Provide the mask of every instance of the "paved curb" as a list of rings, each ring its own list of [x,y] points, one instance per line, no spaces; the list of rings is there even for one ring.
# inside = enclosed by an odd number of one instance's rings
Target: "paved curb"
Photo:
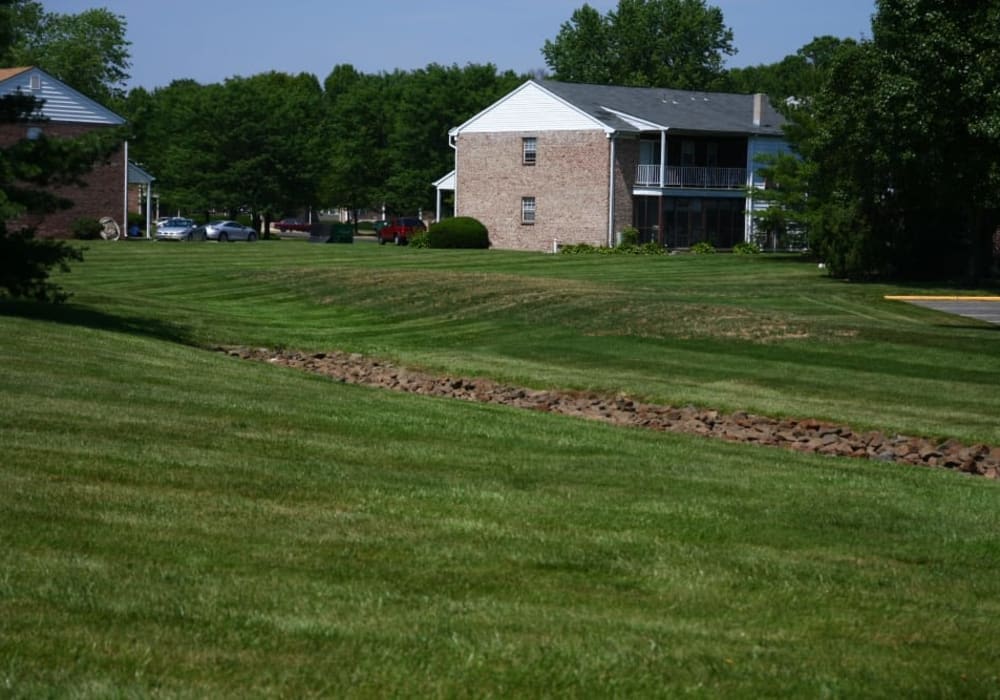
[[[885,295],[883,299],[897,301],[958,301],[981,302],[1000,302],[1000,296],[956,296],[934,295]]]

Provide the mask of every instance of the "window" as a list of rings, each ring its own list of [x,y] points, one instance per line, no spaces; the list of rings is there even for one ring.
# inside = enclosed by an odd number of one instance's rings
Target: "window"
[[[42,128],[38,127],[29,127],[26,132],[26,136],[28,140],[34,141],[40,139],[43,133]]]
[[[41,81],[39,75],[30,75],[30,90],[35,91],[39,91],[41,88]]]
[[[535,197],[522,197],[521,204],[521,222],[525,225],[531,225],[535,223],[536,206]]]
[[[535,165],[537,157],[537,137],[527,137],[522,139],[522,165]]]

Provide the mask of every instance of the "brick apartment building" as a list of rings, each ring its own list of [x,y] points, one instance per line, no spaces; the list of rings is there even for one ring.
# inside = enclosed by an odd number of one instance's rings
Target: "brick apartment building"
[[[0,68],[0,95],[20,91],[42,100],[41,120],[14,124],[0,124],[0,146],[6,147],[24,138],[72,138],[97,130],[117,127],[126,123],[123,118],[36,67]],[[66,197],[74,203],[73,207],[43,216],[24,216],[14,223],[36,226],[38,237],[71,238],[73,221],[82,218],[99,219],[108,215],[125,228],[126,211],[139,211],[139,182],[148,187],[152,178],[133,165],[126,167],[127,144],[123,145],[105,161],[96,163],[90,173],[83,178],[85,186],[60,186],[51,188],[55,194]]]
[[[643,241],[655,241],[671,248],[685,248],[704,240],[722,249],[753,238],[753,188],[765,187],[756,157],[788,150],[782,132],[783,119],[764,96],[591,85],[530,80],[448,133],[455,154],[455,170],[434,183],[440,190],[455,190],[455,215],[476,217],[487,226],[494,248],[547,251],[559,244],[615,245],[624,227],[636,226]]]

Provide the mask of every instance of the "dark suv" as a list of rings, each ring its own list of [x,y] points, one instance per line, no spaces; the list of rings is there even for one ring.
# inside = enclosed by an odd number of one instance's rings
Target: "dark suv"
[[[414,234],[421,232],[426,230],[426,226],[420,218],[414,217],[394,217],[389,220],[387,224],[378,231],[379,243],[384,244],[388,242],[393,242],[397,245],[406,245]]]

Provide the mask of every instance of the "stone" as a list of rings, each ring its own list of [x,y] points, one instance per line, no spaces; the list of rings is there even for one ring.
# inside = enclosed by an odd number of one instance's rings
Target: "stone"
[[[441,376],[403,368],[356,353],[317,352],[306,355],[299,352],[219,346],[216,351],[236,358],[262,361],[320,374],[342,383],[354,383],[434,396],[506,405],[661,431],[683,432],[750,444],[772,445],[795,451],[953,469],[1000,480],[1000,447],[981,444],[965,445],[951,438],[938,443],[925,438],[897,435],[890,439],[878,430],[858,435],[848,426],[832,424],[809,418],[783,418],[779,420],[739,411],[726,415],[716,410],[639,403],[623,394],[604,396],[594,393],[549,391],[507,386],[483,379]]]

